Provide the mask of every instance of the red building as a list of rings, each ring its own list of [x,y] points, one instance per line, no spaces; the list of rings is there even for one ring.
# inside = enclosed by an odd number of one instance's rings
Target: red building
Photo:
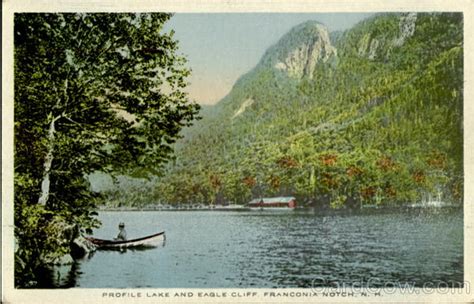
[[[296,208],[296,201],[295,197],[276,197],[272,198],[262,198],[254,199],[248,203],[248,207],[253,208],[259,208],[263,209],[268,208],[281,208],[283,209],[288,208],[292,209]]]

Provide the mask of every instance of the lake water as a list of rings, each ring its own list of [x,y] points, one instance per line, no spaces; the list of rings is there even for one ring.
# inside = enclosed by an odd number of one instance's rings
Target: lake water
[[[323,286],[369,284],[373,286],[382,286],[388,282],[413,284],[418,287],[427,282],[461,282],[463,278],[463,214],[461,209],[443,209],[435,210],[411,209],[411,210],[359,212],[355,214],[331,214],[321,215],[311,211],[276,212],[258,211],[233,212],[227,211],[100,212],[99,218],[104,224],[93,235],[99,238],[113,238],[117,233],[118,222],[124,221],[129,238],[139,237],[165,230],[167,238],[164,247],[141,251],[98,251],[76,264],[68,281],[71,286],[87,288],[271,288]]]

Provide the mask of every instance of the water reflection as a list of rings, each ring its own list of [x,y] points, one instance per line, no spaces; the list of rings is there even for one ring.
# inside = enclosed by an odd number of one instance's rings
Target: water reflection
[[[463,281],[463,228],[462,209],[446,210],[433,212],[414,210],[392,210],[344,213],[318,212],[311,211],[286,213],[254,212],[105,212],[100,215],[104,225],[95,233],[97,237],[113,235],[118,218],[132,224],[128,228],[138,236],[158,229],[167,231],[166,247],[142,250],[129,250],[125,252],[99,251],[74,265],[69,276],[61,273],[61,287],[128,288],[138,287],[187,288],[244,288],[248,287],[267,288],[328,286],[341,285],[349,286],[368,285],[374,287],[381,287],[388,282],[407,282],[416,286],[439,281],[455,283]],[[153,226],[153,223],[160,223],[160,227]]]
[[[80,266],[80,262],[76,261],[74,263],[67,265],[57,265],[50,267],[45,267],[39,270],[38,271],[39,275],[37,276],[40,278],[39,283],[36,287],[41,289],[62,288],[71,288],[77,286],[77,279],[81,276]]]
[[[99,251],[114,251],[122,253],[146,251],[151,250],[162,247],[165,247],[166,241],[167,240],[163,240],[161,245],[155,246],[146,245],[142,245],[131,247],[108,247],[100,248]],[[90,256],[95,253],[93,252],[92,252],[88,255]]]

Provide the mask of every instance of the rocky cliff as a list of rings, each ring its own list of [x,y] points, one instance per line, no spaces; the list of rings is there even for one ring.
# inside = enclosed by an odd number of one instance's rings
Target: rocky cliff
[[[407,14],[380,14],[361,22],[347,31],[332,33],[323,25],[314,21],[304,23],[292,29],[264,54],[259,64],[236,82],[231,92],[210,111],[206,111],[206,117],[187,132],[185,138],[178,143],[177,160],[156,187],[156,196],[165,202],[178,203],[246,202],[255,197],[281,195],[295,196],[300,201],[337,208],[370,204],[398,205],[442,192],[442,199],[462,203],[463,171],[463,15],[458,13],[411,13]]]
[[[262,61],[272,66],[276,69],[286,72],[291,77],[299,79],[304,77],[313,78],[314,73],[318,64],[326,62],[334,56],[337,56],[337,50],[331,43],[328,30],[323,24],[313,21],[309,21],[298,26],[282,37],[280,41],[267,52]]]

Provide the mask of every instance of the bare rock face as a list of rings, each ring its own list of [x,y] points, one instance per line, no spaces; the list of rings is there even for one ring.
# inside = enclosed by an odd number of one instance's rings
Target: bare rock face
[[[337,50],[331,43],[328,30],[324,25],[316,22],[307,22],[291,30],[290,33],[283,37],[277,45],[275,52],[277,57],[273,61],[273,68],[286,72],[290,77],[298,79],[305,77],[312,78],[319,63],[328,61],[332,57],[337,55]]]
[[[96,247],[90,242],[86,240],[83,236],[80,236],[75,239],[71,245],[71,255],[75,258],[81,258],[88,255],[96,250]]]
[[[373,39],[371,42],[368,53],[368,57],[370,60],[374,60],[376,57],[378,48],[379,48],[380,43],[378,39]]]
[[[401,18],[400,19],[399,25],[400,31],[399,37],[394,41],[394,46],[398,47],[403,45],[406,39],[407,39],[412,36],[415,32],[416,27],[417,13],[408,13],[404,15],[403,14]]]
[[[247,108],[251,106],[254,102],[255,101],[251,98],[248,98],[242,103],[239,109],[235,113],[232,117],[232,119],[236,118],[238,116],[243,113],[246,109]]]
[[[385,54],[380,54],[381,52],[383,53],[384,49],[388,49],[388,55],[393,47],[402,47],[405,41],[414,35],[416,27],[417,13],[407,13],[400,16],[399,25],[399,32],[397,36],[393,38],[388,38],[383,35],[384,34],[375,36],[371,33],[366,33],[359,42],[358,50],[358,54],[360,57],[364,57],[370,60],[375,60],[379,56]]]
[[[239,79],[235,86],[243,88],[248,84],[253,82],[254,77],[258,77],[261,72],[267,73],[269,71],[276,72],[277,78],[283,75],[283,81],[288,81],[287,77],[298,81],[304,78],[312,79],[318,72],[318,66],[327,62],[337,57],[337,49],[332,45],[330,35],[326,26],[316,21],[308,21],[293,28],[286,34],[274,45],[268,49],[257,66],[250,72]],[[238,105],[233,106],[231,120],[241,116],[250,108],[259,101],[251,96],[244,93],[246,96],[239,101]]]

